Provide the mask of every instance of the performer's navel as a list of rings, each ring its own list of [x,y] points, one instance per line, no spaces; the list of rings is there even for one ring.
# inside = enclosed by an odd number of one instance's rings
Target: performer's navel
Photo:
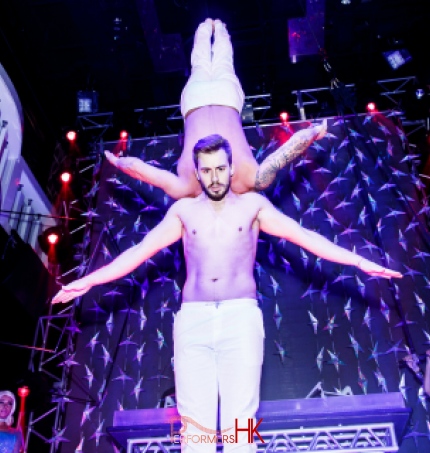
[[[218,278],[214,278],[210,280],[212,280],[212,282],[217,282],[218,280]]]
[[[242,231],[242,227],[239,227],[239,232],[241,232]]]
[[[196,233],[196,230],[194,229],[193,228],[192,232],[195,236]]]

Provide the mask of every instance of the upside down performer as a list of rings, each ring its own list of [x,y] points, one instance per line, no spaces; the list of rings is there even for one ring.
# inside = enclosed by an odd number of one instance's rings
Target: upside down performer
[[[152,166],[135,157],[118,157],[108,151],[104,151],[107,159],[126,174],[162,189],[172,198],[195,197],[203,191],[196,177],[192,154],[193,147],[203,137],[215,134],[219,134],[229,142],[233,151],[233,161],[234,173],[231,184],[233,192],[240,194],[250,191],[258,191],[266,189],[274,180],[278,171],[307,149],[314,141],[324,137],[327,130],[327,122],[298,131],[285,143],[271,154],[260,165],[256,160],[248,143],[242,126],[241,113],[244,102],[244,93],[240,82],[235,73],[233,61],[233,50],[229,34],[225,25],[219,20],[208,19],[199,25],[195,33],[193,49],[191,55],[191,74],[183,90],[181,97],[181,112],[184,118],[184,145],[177,167],[177,174]]]

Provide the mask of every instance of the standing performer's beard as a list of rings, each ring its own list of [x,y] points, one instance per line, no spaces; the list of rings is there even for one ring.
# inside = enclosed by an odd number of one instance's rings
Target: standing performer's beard
[[[213,183],[208,186],[204,185],[200,179],[200,184],[202,188],[202,189],[208,197],[209,198],[214,201],[219,201],[223,199],[226,195],[228,192],[230,188],[230,180],[229,180],[227,185],[222,184],[218,183]],[[209,191],[212,186],[217,186],[223,188],[224,186],[224,190],[218,191],[220,192],[214,194]]]

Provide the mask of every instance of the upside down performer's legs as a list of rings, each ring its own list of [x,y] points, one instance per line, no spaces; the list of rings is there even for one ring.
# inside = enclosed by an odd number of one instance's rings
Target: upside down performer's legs
[[[195,34],[193,50],[191,56],[192,69],[191,74],[182,92],[181,99],[181,112],[184,118],[191,111],[201,107],[212,105],[220,105],[235,108],[240,114],[244,101],[244,94],[240,82],[235,73],[233,63],[233,51],[229,35],[224,25],[219,20],[214,21],[214,45],[211,44],[212,28],[212,21],[208,19],[199,26]]]
[[[238,419],[238,426],[245,429],[248,425],[248,419],[255,418],[259,403],[261,369],[263,357],[264,331],[261,311],[254,299],[239,299],[221,302],[221,304],[201,302],[184,303],[175,320],[174,333],[174,360],[176,395],[179,414],[185,419],[182,446],[182,451],[188,453],[215,453],[216,443],[212,441],[217,430],[218,401],[220,400],[220,417],[221,439],[224,435],[224,451],[234,451],[238,453],[252,453],[256,451],[256,445],[248,442],[247,432],[238,432],[238,443],[235,442],[235,420]]]
[[[234,84],[241,89],[241,85],[239,80],[236,75],[233,60],[233,49],[230,37],[225,25],[221,21],[217,20],[214,23],[214,40],[212,48],[213,52],[212,59],[212,77],[216,80],[229,80]],[[241,105],[239,110],[243,109]]]
[[[206,82],[211,80],[212,52],[211,38],[212,34],[212,19],[208,19],[199,25],[195,33],[193,47],[191,54],[191,77],[194,82]]]
[[[240,82],[235,73],[233,61],[233,49],[229,34],[224,24],[218,20],[213,21],[209,19],[202,23],[198,28],[195,35],[194,46],[191,58],[192,70],[190,77],[182,92],[181,101],[181,112],[185,119],[184,148],[177,167],[178,175],[189,175],[194,173],[194,166],[192,156],[193,147],[202,137],[214,134],[219,134],[228,140],[233,151],[233,163],[235,167],[235,173],[232,179],[231,187],[234,192],[241,193],[254,189],[255,181],[258,165],[253,155],[245,135],[240,114],[242,110],[244,101],[244,93]],[[208,72],[208,48],[211,52],[210,72]],[[211,43],[212,29],[213,22],[213,44]]]

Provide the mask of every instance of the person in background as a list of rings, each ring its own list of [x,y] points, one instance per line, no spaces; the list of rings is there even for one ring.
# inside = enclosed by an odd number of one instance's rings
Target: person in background
[[[21,430],[12,426],[14,419],[13,415],[16,409],[16,401],[15,396],[12,392],[4,390],[5,391],[0,391],[0,453],[18,453],[22,452],[23,442]]]

